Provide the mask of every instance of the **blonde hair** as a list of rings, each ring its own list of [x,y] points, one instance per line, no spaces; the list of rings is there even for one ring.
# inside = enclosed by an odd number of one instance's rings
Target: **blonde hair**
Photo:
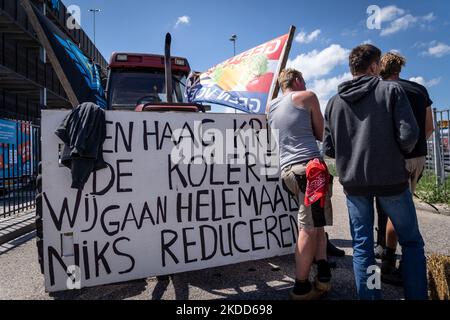
[[[383,79],[386,79],[392,76],[400,73],[402,69],[406,64],[406,58],[397,53],[393,52],[387,52],[381,59],[381,67],[380,74]]]
[[[294,81],[298,78],[302,78],[302,73],[299,71],[295,69],[291,68],[286,68],[288,69],[283,69],[280,73],[278,78],[278,82],[283,92],[287,89],[292,88]]]

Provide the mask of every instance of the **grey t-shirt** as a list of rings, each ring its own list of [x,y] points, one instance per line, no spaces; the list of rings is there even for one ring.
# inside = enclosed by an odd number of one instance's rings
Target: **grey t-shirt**
[[[293,92],[275,99],[270,104],[268,119],[269,124],[272,130],[276,130],[279,134],[280,154],[280,165],[282,169],[289,165],[306,162],[315,158],[322,157],[313,132],[311,115],[310,111],[306,108],[297,107],[292,100]]]

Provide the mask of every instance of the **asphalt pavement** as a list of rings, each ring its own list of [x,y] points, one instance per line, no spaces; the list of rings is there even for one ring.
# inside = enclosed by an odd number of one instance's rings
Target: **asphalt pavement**
[[[294,256],[290,255],[191,272],[181,273],[166,279],[149,278],[123,283],[48,294],[44,291],[43,277],[39,269],[35,241],[35,233],[31,232],[0,247],[0,299],[93,299],[97,300],[108,299],[180,299],[203,300],[208,299],[259,300],[286,299],[294,281]],[[356,298],[352,266],[352,257],[351,240],[345,198],[340,185],[335,183],[333,198],[334,214],[334,226],[326,229],[333,243],[345,250],[346,256],[342,258],[330,258],[337,263],[337,268],[333,270],[333,289],[325,299],[335,300]],[[418,209],[419,222],[426,245],[426,253],[438,253],[450,255],[450,216],[434,214],[430,211]],[[383,299],[403,299],[403,289],[387,285],[382,285]]]

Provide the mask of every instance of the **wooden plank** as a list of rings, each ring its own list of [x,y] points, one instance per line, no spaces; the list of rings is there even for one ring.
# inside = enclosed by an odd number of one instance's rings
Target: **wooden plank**
[[[266,109],[266,113],[268,110],[270,102],[278,96],[279,88],[279,84],[277,80],[280,73],[286,66],[292,44],[294,37],[296,29],[296,27],[295,26],[291,25],[289,32],[288,40],[287,41],[284,49],[283,50],[281,57],[281,61],[278,67],[278,69],[274,76],[274,83],[273,83],[270,91],[269,92],[267,104]]]
[[[21,26],[20,27],[23,29],[25,29],[27,24],[27,17],[26,13],[20,5],[19,4],[17,9],[18,11],[17,23]]]
[[[47,53],[49,60],[51,63],[55,72],[57,75],[70,101],[73,106],[78,106],[79,102],[69,81],[61,66],[51,45],[45,34],[45,33],[38,19],[33,10],[31,3],[27,0],[21,0],[21,3],[24,8],[33,27],[36,32],[37,36]]]

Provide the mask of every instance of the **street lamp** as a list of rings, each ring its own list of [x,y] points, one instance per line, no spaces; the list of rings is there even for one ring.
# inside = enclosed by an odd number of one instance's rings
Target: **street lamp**
[[[89,9],[89,11],[93,13],[93,26],[94,42],[94,47],[96,44],[96,13],[100,12],[102,10],[98,9]]]
[[[233,42],[233,56],[237,55],[236,54],[236,45],[237,35],[235,34],[233,34],[230,38],[229,40],[232,42]]]
[[[238,35],[235,34],[231,35],[231,36],[229,40],[232,42],[233,42],[233,56],[236,56],[236,44],[237,36]],[[234,111],[235,115],[237,112],[237,111],[235,108]]]

